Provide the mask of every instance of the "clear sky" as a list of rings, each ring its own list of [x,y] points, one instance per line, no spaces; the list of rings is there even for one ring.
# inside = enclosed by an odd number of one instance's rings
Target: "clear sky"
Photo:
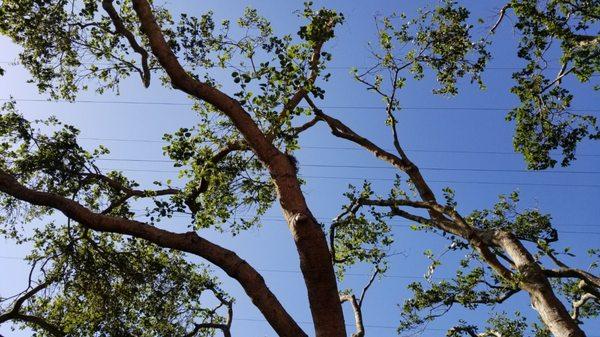
[[[493,205],[499,194],[520,190],[523,207],[539,207],[542,211],[551,213],[561,238],[560,246],[572,246],[582,256],[568,261],[585,268],[589,262],[583,255],[588,248],[600,247],[600,228],[597,223],[600,213],[600,174],[581,171],[600,171],[600,150],[597,143],[583,141],[578,150],[578,160],[567,169],[559,168],[542,172],[507,172],[526,168],[520,155],[512,153],[512,125],[504,120],[505,112],[517,103],[509,92],[512,68],[519,66],[514,55],[515,38],[508,20],[494,38],[492,68],[483,75],[488,89],[483,91],[468,83],[461,83],[459,96],[451,98],[435,96],[430,91],[435,82],[429,77],[420,82],[410,81],[399,97],[403,108],[399,125],[402,142],[438,194],[444,186],[454,187],[460,210],[465,213]],[[30,119],[55,115],[81,129],[81,143],[90,148],[102,143],[111,149],[110,160],[101,162],[102,167],[122,170],[147,186],[153,181],[176,176],[170,163],[126,161],[134,159],[163,159],[160,140],[163,134],[195,124],[197,120],[184,95],[161,87],[157,81],[148,89],[143,89],[136,77],[122,84],[120,95],[84,93],[77,99],[108,101],[112,103],[85,103],[35,102],[26,100],[45,98],[28,82],[29,76],[21,67],[2,63],[7,72],[0,80],[0,99],[12,96],[18,100],[18,106]],[[355,129],[385,147],[391,146],[391,138],[383,123],[383,110],[365,108],[380,105],[380,101],[351,79],[347,67],[371,65],[366,42],[375,40],[374,15],[396,11],[410,14],[428,1],[343,1],[327,1],[326,5],[344,13],[347,21],[338,30],[336,39],[325,46],[333,55],[333,78],[326,86],[326,100],[319,103],[326,112],[346,121]],[[369,155],[330,135],[324,126],[319,126],[302,137],[303,148],[297,155],[307,183],[304,189],[311,208],[318,219],[326,222],[336,215],[344,201],[342,195],[349,183],[360,184],[362,179],[373,179],[374,188],[384,192],[396,172],[390,169],[328,168],[309,166],[314,164],[339,165],[386,166]],[[209,232],[200,234],[233,250],[263,273],[267,283],[295,318],[301,321],[309,335],[311,327],[305,288],[300,274],[294,244],[276,206],[266,218],[262,229],[253,229],[234,238]],[[427,247],[440,254],[448,243],[432,234],[414,232],[408,229],[407,222],[398,220],[394,222],[395,243],[393,250],[401,254],[393,257],[388,276],[378,281],[369,292],[365,304],[365,325],[369,336],[394,336],[399,317],[399,305],[407,298],[406,285],[426,273],[427,261],[421,252]],[[296,33],[299,23],[293,11],[302,8],[302,1],[209,1],[193,2],[171,1],[175,9],[197,15],[209,9],[213,9],[217,18],[237,18],[246,6],[255,7],[271,21],[278,33]],[[233,336],[275,336],[259,313],[245,297],[239,286],[223,277],[225,289],[237,297],[233,328]],[[533,315],[527,296],[521,294],[511,299],[508,304],[489,309],[483,307],[474,312],[455,307],[447,316],[432,323],[421,336],[440,336],[461,318],[474,323],[481,321],[491,312],[520,310],[527,315]],[[0,294],[6,295],[23,289],[28,268],[19,258],[27,253],[26,247],[16,247],[8,242],[0,242]],[[492,23],[503,1],[463,1],[475,16]],[[574,108],[591,108],[595,114],[600,114],[600,102],[597,92],[577,87]],[[340,286],[360,288],[368,279],[369,269],[358,266]],[[0,38],[0,62],[14,61],[19,50],[8,39]],[[436,277],[450,276],[458,256],[448,256]],[[600,335],[600,322],[596,321],[583,325],[589,335]],[[174,230],[185,231],[184,219],[175,218],[167,225]],[[11,332],[8,326],[2,326],[0,332],[5,336],[29,336],[28,332]],[[175,104],[119,104],[115,102],[169,102]],[[479,171],[450,170],[443,171],[434,168],[483,169]],[[229,74],[216,72],[215,78],[229,78]],[[348,324],[354,323],[347,307]]]

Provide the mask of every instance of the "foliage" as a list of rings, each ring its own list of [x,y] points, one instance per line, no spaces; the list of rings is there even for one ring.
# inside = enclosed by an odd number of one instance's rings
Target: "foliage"
[[[189,215],[189,232],[176,237],[212,247],[196,234],[206,229],[235,234],[260,226],[261,218],[279,198],[299,252],[307,288],[312,278],[327,281],[327,275],[312,275],[331,267],[330,280],[341,282],[349,268],[370,266],[376,271],[357,300],[351,289],[341,292],[359,317],[364,295],[377,276],[386,272],[389,256],[395,254],[390,221],[398,216],[414,222],[413,229],[439,234],[450,242],[444,252],[424,251],[431,263],[423,281],[409,284],[413,296],[403,303],[399,331],[415,329],[436,319],[457,304],[469,310],[500,304],[535,281],[543,293],[558,293],[562,301],[582,302],[573,312],[573,324],[600,314],[597,297],[587,303],[592,267],[587,272],[570,268],[556,257],[571,254],[567,248],[560,254],[552,244],[559,239],[550,216],[537,209],[518,210],[519,194],[502,195],[494,206],[461,217],[459,201],[451,188],[442,190],[443,202],[439,203],[415,164],[408,157],[399,141],[397,115],[402,108],[398,93],[411,81],[433,75],[437,82],[433,94],[454,96],[465,79],[485,90],[484,73],[492,57],[493,35],[511,14],[518,37],[516,56],[526,64],[512,76],[516,83],[511,89],[520,103],[506,115],[515,125],[514,145],[532,170],[555,167],[554,150],[562,150],[562,166],[571,164],[579,141],[600,138],[594,116],[572,113],[571,78],[587,85],[600,68],[597,28],[600,7],[596,1],[514,0],[507,3],[489,34],[479,34],[483,22],[473,19],[468,9],[457,1],[445,0],[435,6],[417,11],[416,15],[398,14],[376,18],[377,43],[369,45],[376,64],[364,72],[352,71],[353,77],[382,99],[395,151],[386,151],[318,108],[313,101],[327,97],[323,84],[332,76],[326,71],[333,56],[324,47],[344,21],[343,14],[307,3],[297,14],[302,24],[293,34],[277,34],[267,19],[250,7],[236,20],[217,21],[213,12],[173,16],[166,7],[153,1],[152,12],[173,59],[181,60],[189,81],[217,96],[221,88],[231,88],[223,100],[205,100],[188,90],[198,122],[165,135],[163,153],[180,172],[176,181],[156,181],[150,190],[118,171],[102,172],[95,162],[110,153],[105,146],[88,151],[78,144],[79,129],[53,119],[28,121],[19,113],[13,100],[5,104],[0,115],[0,178],[12,177],[22,188],[43,192],[45,197],[72,201],[115,222],[144,216],[146,229],[158,229],[161,221],[179,214]],[[12,318],[38,335],[107,336],[183,336],[212,335],[230,324],[232,302],[206,267],[190,262],[182,252],[168,250],[134,237],[97,232],[57,213],[60,205],[32,204],[5,193],[0,194],[0,234],[14,241],[34,245],[28,259],[32,269],[30,285],[12,301],[2,297],[0,323]],[[145,87],[157,82],[169,89],[178,89],[147,29],[143,31],[135,0],[22,0],[3,0],[0,4],[0,31],[22,47],[19,57],[40,91],[55,99],[74,100],[81,91],[94,90],[100,95],[109,90],[118,93],[124,79],[138,75]],[[387,194],[375,191],[367,179],[360,188],[350,186],[340,215],[327,224],[318,225],[305,202],[294,151],[300,148],[299,135],[319,122],[327,123],[333,135],[358,144],[400,171]],[[550,335],[546,326],[517,313],[512,318],[505,314],[493,314],[480,334],[519,337],[531,330],[538,337]],[[535,280],[512,261],[508,250],[494,238],[500,235],[523,250],[527,268],[537,271]],[[463,254],[453,278],[440,280],[434,276],[446,254]],[[453,337],[479,334],[480,326],[462,320],[446,334]],[[317,267],[310,265],[325,231],[329,230],[329,244],[322,242],[324,260]],[[335,305],[340,303],[335,282],[308,289],[311,297],[321,289],[333,289]],[[551,77],[548,57],[559,54],[561,72]],[[253,268],[241,258],[229,275]],[[560,266],[558,271],[544,270],[543,259]],[[228,250],[216,264],[230,262],[235,254]],[[263,282],[262,278],[243,275],[253,286]],[[312,298],[311,306],[332,298]],[[577,273],[548,277],[544,273]],[[272,301],[271,292],[258,294]],[[271,305],[262,314],[276,311]],[[248,283],[240,282],[249,295]]]
[[[34,271],[40,274],[39,280],[29,280],[45,287],[25,302],[19,313],[39,317],[69,336],[91,336],[96,334],[114,336],[183,336],[198,323],[224,320],[210,305],[215,302],[202,294],[212,292],[222,298],[226,298],[219,288],[217,282],[202,265],[193,264],[185,260],[180,252],[168,251],[145,243],[138,239],[124,237],[120,235],[96,233],[76,226],[61,226],[51,223],[37,230],[30,240],[35,249],[26,257]],[[35,336],[47,336],[49,332],[39,326],[23,323],[22,327],[27,326],[35,331]],[[4,305],[12,302],[3,298]]]
[[[507,115],[507,120],[514,120],[516,124],[514,143],[515,149],[523,154],[531,169],[542,169],[554,166],[558,161],[551,156],[551,150],[562,149],[561,166],[567,166],[575,157],[575,150],[578,142],[587,137],[594,139],[600,137],[600,133],[594,116],[573,113],[570,109],[573,96],[570,92],[564,76],[572,72],[581,83],[589,83],[592,75],[600,70],[600,48],[597,26],[599,7],[595,1],[571,1],[555,0],[542,3],[532,0],[514,0],[506,5],[514,11],[516,22],[514,26],[521,32],[517,54],[525,63],[523,69],[513,74],[516,84],[511,90],[518,97],[521,104]],[[558,56],[560,70],[557,75],[550,74],[548,58]]]

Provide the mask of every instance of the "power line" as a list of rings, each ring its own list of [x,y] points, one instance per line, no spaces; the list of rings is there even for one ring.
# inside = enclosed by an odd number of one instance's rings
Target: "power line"
[[[428,180],[429,182],[436,183],[468,184],[485,185],[507,185],[528,186],[561,187],[583,187],[600,188],[600,185],[592,184],[568,184],[546,183],[537,183],[515,182],[502,182],[480,181],[472,181],[450,180]],[[363,180],[386,181],[395,181],[395,179],[389,178],[373,178],[369,177],[368,179],[364,177],[347,177],[325,176],[302,176],[303,178],[320,179],[345,180]]]
[[[581,234],[588,235],[588,234],[593,235],[600,235],[600,232],[580,231],[574,231],[557,229],[560,234],[573,234],[577,235]],[[397,228],[409,228],[412,226],[408,224],[389,224],[390,227]],[[282,219],[263,219],[265,220],[278,222],[282,223],[286,223],[286,221]],[[186,216],[178,215],[172,215],[172,217],[177,218],[187,218]],[[133,216],[138,219],[141,218],[146,217],[146,215],[140,215]],[[593,225],[580,225],[586,227],[598,227]],[[227,224],[232,224],[229,222],[224,222]],[[575,227],[579,225],[571,225]],[[243,219],[242,217],[237,219]]]
[[[354,68],[357,69],[371,69],[373,66],[338,66],[332,65],[334,66],[327,66],[326,69],[345,70],[350,70]],[[523,68],[511,66],[490,66],[485,68],[487,70],[520,70]],[[0,64],[5,64],[11,66],[21,66],[22,64],[18,61],[0,61]],[[112,65],[112,63],[83,62],[80,64],[89,65],[96,65],[103,66]],[[204,66],[204,68],[214,68],[225,69],[227,68],[216,66]],[[559,67],[547,67],[544,69],[551,70],[559,70]],[[249,66],[245,68],[251,69]]]
[[[560,174],[600,174],[600,171],[537,171],[518,169],[497,169],[475,168],[454,168],[432,167],[420,167],[420,170],[427,171],[455,171],[478,172],[492,172],[515,173],[537,173]],[[305,167],[330,168],[342,168],[365,169],[373,169],[396,170],[398,168],[387,166],[352,165],[334,164],[300,164],[300,166]],[[135,162],[167,163],[171,163],[174,161],[162,159],[151,160],[153,159],[131,159],[109,158],[100,158],[99,161]]]
[[[71,101],[61,100],[35,99],[26,99],[0,98],[0,101],[35,102],[48,103],[74,103],[97,104],[113,104],[136,105],[150,105],[173,106],[185,106],[190,107],[194,105],[190,103],[185,103],[161,101],[108,100],[75,100]],[[408,106],[400,108],[403,110],[446,110],[479,111],[509,111],[513,109],[512,107],[462,107],[434,106],[430,107],[418,106]],[[322,106],[319,108],[326,109],[372,110],[385,110],[385,107],[381,106],[349,106],[333,105],[331,106]],[[569,108],[568,111],[579,112],[596,112],[600,111],[600,107],[596,107],[594,108]],[[306,108],[309,106],[301,106]]]
[[[402,219],[389,219],[385,221],[388,222],[400,223],[397,225],[389,225],[395,227],[410,227],[410,225],[416,223],[413,221]],[[597,225],[593,224],[566,223],[555,221],[560,227],[599,227],[600,229],[600,224]],[[275,216],[264,215],[260,217],[261,221],[272,221],[285,223],[287,221],[281,217]],[[327,216],[314,217],[319,221],[324,222],[328,222],[335,218],[335,216],[325,217]],[[184,214],[175,214],[171,217],[178,218],[191,218],[191,214],[186,213]],[[141,209],[131,209],[131,211],[136,212],[144,212],[147,210]],[[235,219],[248,219],[248,217],[242,216],[236,216]],[[139,214],[135,217],[139,217],[146,216],[142,214]]]
[[[267,268],[258,268],[257,271],[262,272],[270,273],[293,274],[301,274],[301,271],[297,270],[287,269],[281,269],[277,268],[273,269]],[[404,279],[422,279],[425,277],[416,275],[412,276],[410,275],[388,274],[382,274],[381,276],[385,278]],[[359,277],[369,277],[373,274],[365,273],[345,273],[344,275],[348,276]],[[13,256],[0,256],[0,259],[15,260],[25,260],[25,257]],[[437,279],[441,280],[448,279],[447,277],[432,277],[433,279]]]
[[[512,155],[521,156],[521,154],[515,152],[501,151],[489,151],[467,150],[452,150],[420,149],[413,149],[409,148],[405,151],[410,152],[437,153],[466,154],[505,155]],[[165,144],[169,142],[163,140],[149,139],[121,138],[110,138],[88,137],[79,137],[80,140],[105,141],[122,142],[145,143],[161,143]],[[333,146],[315,146],[305,145],[300,148],[312,149],[335,150],[341,150],[364,151],[364,148],[355,147]],[[600,157],[600,154],[594,154],[578,153],[577,156],[582,157]],[[391,149],[383,149],[387,151],[394,151]]]
[[[600,229],[600,224],[588,224],[570,223],[566,223],[554,221],[561,226],[574,227],[599,227]],[[279,216],[267,215],[260,216],[261,220],[285,222],[285,219]],[[415,223],[416,222],[408,220],[402,219],[388,219],[387,222],[403,223],[407,225]],[[314,218],[319,221],[328,222],[335,218],[337,216],[318,216]],[[191,214],[176,214],[172,217],[191,217]],[[131,209],[131,211],[136,212],[142,212],[146,210],[142,209]],[[243,216],[239,216],[238,219],[247,219]]]
[[[600,188],[600,185],[594,184],[569,184],[547,183],[508,182],[480,181],[447,180],[428,180],[429,182],[436,183],[468,184],[483,185],[501,185],[524,186],[558,187],[579,187]],[[356,177],[332,176],[324,176],[302,175],[301,178],[316,179],[345,180],[355,180],[386,181],[396,181],[392,178]],[[105,168],[100,169],[128,172],[167,173],[177,173],[180,171],[170,170],[161,170],[118,168]]]

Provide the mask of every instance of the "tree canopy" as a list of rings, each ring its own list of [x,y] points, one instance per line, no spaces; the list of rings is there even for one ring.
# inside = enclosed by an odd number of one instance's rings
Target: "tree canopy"
[[[483,209],[462,213],[459,199],[450,186],[437,195],[406,150],[398,117],[403,106],[398,92],[430,75],[437,79],[432,95],[459,96],[459,82],[465,80],[485,89],[484,72],[488,69],[498,28],[505,24],[514,29],[517,48],[511,52],[523,62],[512,75],[512,92],[519,103],[505,115],[514,126],[513,144],[532,171],[572,164],[580,141],[600,138],[600,130],[592,113],[573,111],[574,84],[600,89],[591,83],[600,70],[599,2],[595,0],[508,0],[490,23],[471,16],[469,8],[456,1],[438,1],[415,13],[389,13],[375,18],[375,40],[370,46],[373,65],[352,69],[351,76],[365,88],[365,94],[379,96],[386,119],[380,130],[390,134],[393,150],[374,143],[372,135],[360,133],[322,107],[328,96],[325,87],[334,54],[328,47],[345,20],[343,13],[306,3],[296,14],[305,22],[296,31],[280,33],[256,10],[248,7],[241,17],[218,22],[211,11],[198,16],[174,12],[168,2],[141,0],[0,0],[0,32],[22,47],[18,58],[39,90],[55,100],[75,101],[82,92],[119,93],[125,80],[138,77],[141,87],[160,86],[187,94],[198,120],[164,136],[164,155],[179,172],[178,182],[156,179],[153,186],[143,186],[120,170],[105,171],[96,163],[111,152],[105,145],[89,150],[78,143],[79,128],[56,119],[26,120],[14,100],[4,103],[0,117],[0,233],[8,239],[34,247],[26,259],[32,269],[23,293],[0,297],[0,322],[30,329],[40,336],[230,336],[235,303],[208,265],[194,263],[187,257],[198,256],[236,280],[278,336],[347,336],[346,323],[356,326],[352,336],[364,337],[363,300],[377,279],[386,273],[394,241],[389,222],[398,218],[411,220],[414,229],[447,238],[447,250],[465,253],[453,278],[434,282],[433,276],[443,257],[425,249],[430,265],[424,280],[408,285],[413,297],[401,300],[398,333],[418,329],[458,306],[471,309],[505,303],[521,292],[527,295],[539,319],[531,321],[519,313],[512,315],[498,313],[485,322],[460,321],[447,329],[447,336],[586,336],[584,321],[600,313],[600,280],[594,269],[569,265],[563,257],[573,253],[555,248],[560,235],[548,213],[519,206],[519,194],[500,195],[497,203]],[[348,187],[340,214],[329,223],[320,223],[307,202],[295,152],[301,148],[300,141],[316,125],[328,128],[332,136],[358,146],[398,172],[385,191],[374,188],[367,177],[361,185]],[[261,274],[230,247],[221,247],[202,236],[207,228],[229,236],[260,226],[264,214],[278,203],[292,235],[306,289],[315,331],[305,330],[268,286]],[[370,265],[374,273],[363,289],[342,289],[345,274],[356,265]],[[183,213],[188,219],[186,232],[165,229],[160,222]],[[342,305],[349,302],[355,318],[343,317]],[[251,217],[236,217],[240,209],[251,209]],[[558,57],[558,72],[550,65],[549,56]],[[597,248],[587,252],[594,260],[600,257]],[[216,73],[229,75],[228,81],[217,80]]]

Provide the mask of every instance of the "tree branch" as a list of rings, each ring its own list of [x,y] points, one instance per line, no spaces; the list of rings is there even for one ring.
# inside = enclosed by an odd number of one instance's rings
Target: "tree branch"
[[[280,204],[296,245],[300,260],[300,266],[306,286],[317,337],[345,337],[345,325],[334,270],[330,260],[330,254],[322,228],[310,211],[303,194],[297,174],[295,165],[286,154],[279,150],[263,132],[252,118],[237,101],[211,85],[193,78],[182,66],[167,42],[154,16],[149,0],[132,0],[133,8],[139,18],[141,29],[147,37],[153,53],[169,77],[173,86],[194,97],[210,104],[230,118],[231,122],[243,136],[248,146],[266,166],[277,188]]]
[[[362,316],[362,311],[360,306],[355,296],[353,295],[340,295],[340,303],[349,302],[353,308],[354,316],[355,320],[356,332],[352,334],[352,337],[364,337],[365,333]]]
[[[496,30],[499,26],[503,20],[506,14],[506,11],[511,8],[511,4],[509,3],[508,3],[504,5],[499,12],[499,14],[498,18],[496,22],[490,30],[490,33],[494,34]]]
[[[589,293],[586,293],[581,296],[579,300],[573,301],[572,305],[573,307],[573,311],[571,316],[574,320],[579,321],[580,309],[583,305],[585,305],[588,301],[592,300],[599,301],[598,297],[595,296]]]
[[[149,87],[151,78],[151,74],[148,63],[148,59],[149,55],[147,51],[138,43],[135,37],[131,31],[126,28],[121,18],[116,10],[113,5],[113,0],[102,0],[102,6],[106,12],[107,12],[115,27],[115,32],[121,35],[126,38],[133,50],[141,56],[142,70],[139,72],[145,87]]]
[[[125,203],[128,199],[135,197],[139,197],[143,198],[178,194],[178,193],[182,192],[178,189],[172,188],[157,190],[142,190],[130,188],[111,178],[102,174],[96,173],[82,173],[81,175],[85,177],[84,183],[93,180],[103,182],[113,189],[125,193],[121,197],[114,201],[105,209],[100,214],[109,214],[111,211]]]
[[[49,279],[44,282],[39,284],[28,291],[20,297],[14,302],[10,311],[0,315],[0,325],[8,321],[15,320],[34,324],[45,330],[52,335],[59,337],[65,336],[65,333],[59,328],[42,318],[21,313],[20,311],[24,303],[41,291],[45,289],[52,283]]]
[[[244,260],[233,252],[217,245],[199,236],[195,232],[181,233],[173,233],[138,221],[114,217],[95,213],[76,202],[56,194],[32,190],[22,185],[13,177],[0,169],[0,191],[18,199],[34,205],[50,207],[59,210],[69,218],[81,223],[84,227],[101,232],[108,232],[129,235],[146,240],[165,248],[175,249],[202,257],[224,270],[231,277],[240,283],[248,295],[277,333],[282,336],[307,336],[287,312],[265,283],[261,275]]]

